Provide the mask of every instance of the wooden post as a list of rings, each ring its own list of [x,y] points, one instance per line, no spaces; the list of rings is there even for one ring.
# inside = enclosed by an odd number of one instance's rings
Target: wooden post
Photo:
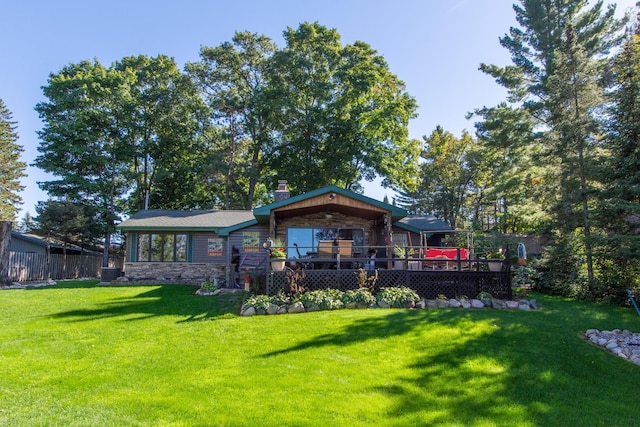
[[[0,285],[10,285],[11,283],[9,276],[9,248],[11,236],[12,225],[11,221],[0,221]]]

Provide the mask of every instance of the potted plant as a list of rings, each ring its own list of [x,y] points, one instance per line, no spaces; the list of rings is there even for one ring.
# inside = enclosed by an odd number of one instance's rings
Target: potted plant
[[[407,248],[395,245],[393,249],[393,253],[395,258],[400,258],[394,261],[394,269],[405,269],[405,263],[406,259],[414,254],[413,248]]]
[[[503,262],[505,258],[505,256],[500,249],[499,251],[488,254],[487,259],[489,260],[487,264],[490,271],[501,271]]]
[[[283,243],[278,241],[274,241],[269,249],[271,262],[272,270],[276,271],[280,271],[284,270],[285,264],[286,254]]]

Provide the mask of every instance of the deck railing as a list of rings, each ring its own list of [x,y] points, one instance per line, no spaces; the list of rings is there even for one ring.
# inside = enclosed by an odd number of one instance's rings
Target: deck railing
[[[430,299],[442,295],[451,298],[465,296],[472,298],[485,291],[497,298],[510,299],[512,296],[509,257],[504,260],[477,258],[464,259],[460,256],[453,258],[424,258],[427,254],[426,248],[414,248],[405,252],[405,257],[385,256],[390,248],[377,247],[375,258],[359,255],[353,246],[350,256],[344,256],[344,250],[338,250],[329,257],[318,257],[316,253],[310,251],[303,256],[286,259],[286,268],[282,271],[270,270],[267,275],[267,295],[274,295],[281,290],[287,292],[293,287],[297,289],[312,290],[334,288],[342,290],[357,289],[360,285],[361,269],[366,271],[368,278],[377,273],[376,292],[380,287],[397,286],[405,286],[415,290],[421,297]],[[378,256],[382,252],[384,256]]]

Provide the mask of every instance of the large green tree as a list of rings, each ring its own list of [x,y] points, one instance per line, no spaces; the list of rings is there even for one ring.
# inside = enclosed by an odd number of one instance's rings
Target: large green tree
[[[464,132],[459,139],[439,126],[428,137],[424,136],[424,148],[421,154],[422,161],[417,188],[413,191],[405,191],[400,193],[398,203],[413,213],[429,213],[437,215],[453,226],[466,225],[470,215],[469,205],[475,182],[475,174],[479,172],[478,159],[475,155],[477,148],[477,143],[468,132]]]
[[[17,144],[18,136],[16,129],[16,123],[12,121],[12,115],[2,99],[0,99],[0,221],[13,221],[19,209],[22,200],[18,193],[25,188],[20,184],[20,179],[25,176],[26,163],[20,161],[20,156],[23,150],[21,146]]]
[[[163,55],[152,57],[140,55],[133,57],[126,57],[112,65],[111,70],[122,76],[125,90],[117,101],[117,108],[114,115],[119,135],[119,143],[126,148],[129,156],[129,173],[127,177],[135,184],[129,199],[129,211],[152,208],[180,209],[211,206],[211,200],[200,177],[202,165],[201,152],[200,115],[205,113],[204,106],[191,80],[181,73],[173,59]]]
[[[626,288],[637,288],[640,284],[640,173],[640,94],[640,27],[637,19],[634,32],[629,35],[624,47],[615,59],[612,70],[612,75],[615,84],[612,93],[603,155],[600,162],[602,166],[599,172],[600,187],[598,208],[595,213],[598,225],[603,229],[605,238],[599,240],[597,246],[600,282],[607,286],[618,299],[622,300]]]
[[[583,261],[587,266],[589,284],[593,284],[588,237],[590,233],[587,194],[587,165],[594,150],[588,150],[597,130],[594,126],[593,115],[599,106],[595,84],[606,80],[599,78],[604,71],[611,49],[620,43],[622,35],[620,31],[623,24],[614,18],[615,6],[604,7],[601,0],[590,6],[588,0],[523,0],[513,7],[520,27],[513,27],[499,42],[511,53],[512,64],[505,67],[483,64],[480,68],[508,90],[508,101],[528,114],[534,126],[536,138],[529,141],[538,146],[532,164],[544,171],[540,174],[545,180],[544,188],[550,193],[542,199],[558,201],[548,204],[550,235],[557,237],[574,235],[582,239],[582,247],[577,250],[587,258]],[[576,249],[575,242],[565,242],[561,246]],[[581,266],[577,264],[572,274],[577,277]]]
[[[211,112],[205,137],[205,166],[204,175],[210,184],[209,189],[221,199],[221,206],[227,209],[239,208],[250,209],[257,203],[266,201],[261,197],[264,187],[264,177],[269,174],[263,154],[270,142],[270,128],[265,116],[269,107],[265,102],[267,64],[276,47],[268,37],[247,32],[237,32],[231,41],[215,47],[202,47],[200,51],[200,61],[187,64],[185,68],[194,80]]]
[[[107,265],[111,234],[114,230],[118,202],[129,188],[125,178],[129,163],[129,150],[121,144],[118,120],[119,100],[126,95],[126,86],[122,75],[104,67],[97,61],[84,61],[66,66],[59,72],[51,74],[43,91],[48,101],[37,104],[36,109],[44,123],[43,129],[39,132],[40,142],[34,165],[52,174],[55,178],[39,184],[53,199],[94,206],[98,214],[95,219],[105,237],[103,265]]]
[[[405,187],[413,187],[416,174],[420,143],[409,139],[407,126],[417,107],[415,101],[405,90],[404,83],[388,70],[388,66],[381,56],[363,41],[343,46],[337,31],[318,24],[303,23],[296,29],[288,28],[284,35],[286,46],[274,53],[269,69],[269,85],[267,93],[274,138],[273,144],[265,154],[271,168],[281,178],[289,177],[293,191],[302,192],[330,184],[358,190],[361,179],[373,180],[377,173],[384,178],[384,184]]]

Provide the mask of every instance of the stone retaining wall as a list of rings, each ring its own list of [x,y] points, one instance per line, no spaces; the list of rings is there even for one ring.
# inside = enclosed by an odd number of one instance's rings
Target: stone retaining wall
[[[172,263],[137,262],[133,263],[125,263],[124,272],[124,276],[120,277],[112,283],[162,284],[168,283],[175,284],[183,284],[200,285],[204,282],[211,281],[215,278],[220,277],[224,278],[226,273],[224,264],[220,263]]]

